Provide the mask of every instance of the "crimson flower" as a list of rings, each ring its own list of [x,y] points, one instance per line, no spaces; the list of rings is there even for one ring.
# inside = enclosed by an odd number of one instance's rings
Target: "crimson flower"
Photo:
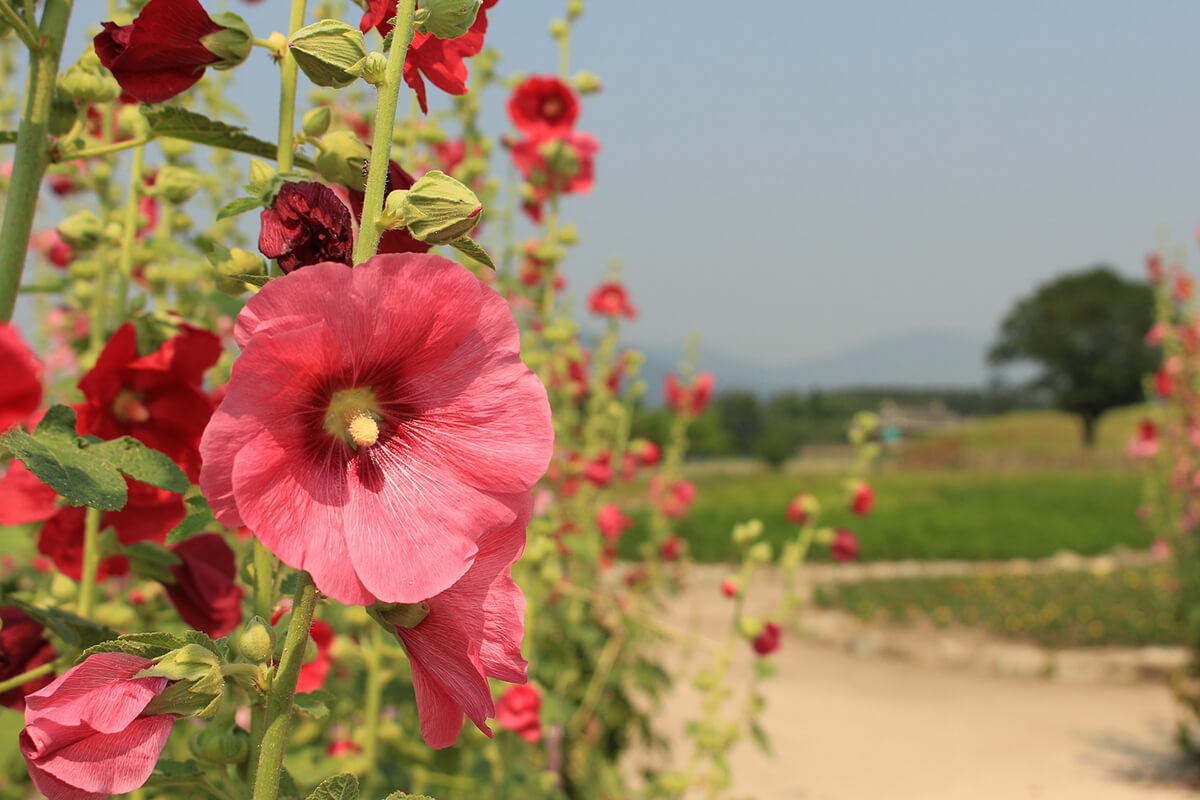
[[[851,509],[854,514],[862,516],[868,515],[873,507],[874,495],[872,487],[867,482],[859,481],[854,488],[851,505]]]
[[[725,579],[722,583],[720,588],[723,595],[728,598],[732,598],[737,596],[739,592],[738,585],[736,581],[732,579]]]
[[[124,794],[142,786],[152,773],[176,719],[174,714],[143,714],[148,704],[163,692],[169,682],[163,677],[135,677],[138,672],[153,665],[154,661],[123,653],[101,653],[92,655],[43,688],[26,696],[25,726],[19,737],[20,751],[27,761],[28,771],[37,789],[51,800],[101,800],[111,794]]]
[[[524,627],[525,599],[509,571],[524,549],[526,527],[533,504],[528,494],[515,522],[503,529],[487,533],[479,540],[477,557],[469,569],[454,585],[419,605],[425,615],[413,626],[396,625],[393,629],[408,653],[422,734],[429,747],[442,748],[453,745],[461,730],[464,714],[482,731],[491,736],[486,720],[497,715],[488,681],[489,677],[512,683],[525,683],[528,669],[520,650]]]
[[[808,522],[815,509],[815,499],[808,495],[801,493],[796,496],[788,505],[785,515],[788,521],[803,526]]]
[[[508,112],[515,126],[524,134],[534,139],[542,139],[567,133],[572,129],[579,113],[579,102],[572,88],[555,76],[530,76],[517,86],[507,103]]]
[[[487,10],[495,6],[498,0],[483,0],[474,23],[465,35],[452,39],[441,39],[429,33],[415,33],[406,55],[403,73],[405,81],[415,92],[423,112],[428,113],[427,97],[424,78],[428,78],[435,86],[452,95],[467,94],[468,71],[465,60],[481,52],[488,25]],[[397,14],[397,0],[369,0],[369,6],[360,23],[360,28],[364,33],[374,27],[385,37],[391,30],[390,20]]]
[[[767,622],[762,631],[752,642],[752,646],[755,652],[759,655],[767,655],[778,650],[780,646],[780,639],[782,631],[781,626],[773,622]]]
[[[627,290],[619,281],[607,281],[598,286],[589,297],[589,308],[593,313],[612,318],[624,316],[630,319],[636,318],[637,312],[634,306],[630,303]]]
[[[218,519],[228,527],[248,526],[285,564],[310,572],[321,592],[345,604],[418,603],[448,588],[469,569],[481,536],[510,525],[551,458],[553,434],[545,388],[519,357],[519,331],[502,297],[459,264],[433,254],[393,254],[374,257],[353,269],[335,262],[315,265],[270,282],[244,305],[233,334],[244,351],[234,366],[226,394],[203,435],[200,485]]]
[[[138,100],[149,103],[163,102],[185,91],[200,80],[206,67],[221,63],[224,59],[203,45],[204,39],[227,29],[212,20],[197,0],[150,0],[130,25],[119,26],[112,22],[102,22],[104,30],[94,38],[95,51],[102,65],[111,71],[124,91]]]
[[[30,246],[56,267],[64,269],[74,260],[75,254],[71,247],[64,242],[56,229],[50,228],[35,234],[31,237]]]
[[[560,135],[541,139],[525,139],[514,144],[511,149],[512,158],[522,176],[532,189],[534,199],[526,205],[526,210],[535,221],[540,220],[541,205],[552,196],[568,194],[583,194],[590,191],[594,183],[594,158],[599,149],[599,144],[593,136],[584,132],[572,130]]]
[[[45,635],[43,626],[15,606],[0,607],[0,682],[9,679],[55,660],[56,656],[55,650]],[[22,712],[25,707],[25,696],[44,687],[53,680],[53,676],[47,675],[25,683],[0,694],[0,705]]]
[[[649,489],[652,503],[671,519],[681,519],[687,516],[696,494],[696,488],[694,482],[683,480],[678,480],[668,483],[662,474],[653,477],[650,482]]]
[[[509,688],[500,698],[496,705],[496,722],[503,728],[517,733],[521,738],[530,743],[538,743],[542,736],[540,716],[541,697],[536,688],[528,685],[517,685]]]
[[[22,462],[14,459],[9,465],[0,481],[0,525],[16,525],[44,521],[54,516],[59,510],[57,502],[58,496],[57,492],[26,469]]]
[[[660,555],[666,561],[673,561],[677,560],[683,551],[685,546],[684,540],[680,537],[676,535],[669,535],[663,542],[660,549]]]
[[[664,393],[667,404],[676,412],[689,417],[698,417],[703,413],[712,395],[714,379],[711,373],[701,372],[696,375],[689,386],[684,386],[673,373],[668,373],[665,378],[664,385]]]
[[[846,562],[852,561],[858,556],[860,548],[857,538],[847,529],[837,529],[830,544],[830,552],[837,561]]]
[[[608,503],[601,507],[597,515],[597,525],[602,535],[611,542],[617,542],[625,530],[632,526],[633,520],[624,514],[621,508],[614,503]]]
[[[164,584],[168,596],[186,624],[213,637],[227,636],[241,622],[243,589],[236,581],[237,573],[234,553],[221,535],[216,533],[208,533],[185,539],[169,548],[183,562],[170,568],[175,581]]]
[[[635,440],[632,447],[637,456],[640,465],[646,467],[653,467],[659,462],[661,455],[661,450],[658,444],[651,440]]]
[[[0,363],[4,380],[0,384],[0,432],[26,421],[39,407],[42,399],[42,365],[25,342],[16,326],[7,322],[0,322]]]
[[[286,274],[304,266],[324,262],[352,263],[353,239],[353,221],[349,210],[330,187],[321,183],[304,181],[284,183],[271,207],[261,211],[258,249],[269,258],[277,259],[281,270]]]
[[[170,456],[194,482],[200,472],[199,441],[213,409],[212,402],[202,389],[203,374],[218,360],[222,350],[220,338],[209,332],[182,323],[179,333],[165,342],[156,350],[145,355],[139,353],[136,332],[132,323],[126,323],[116,331],[105,346],[93,368],[78,383],[86,402],[76,407],[79,432],[110,439],[128,435]]]
[[[1160,369],[1155,375],[1155,390],[1160,397],[1169,398],[1174,394],[1174,380],[1170,372],[1165,369]]]
[[[1149,419],[1143,419],[1139,424],[1138,432],[1131,438],[1126,448],[1126,453],[1128,457],[1136,459],[1146,459],[1155,457],[1159,452],[1158,429],[1154,421]]]

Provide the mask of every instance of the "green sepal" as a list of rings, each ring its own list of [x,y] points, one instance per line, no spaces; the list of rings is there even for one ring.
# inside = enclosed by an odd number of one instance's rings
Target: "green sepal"
[[[216,219],[219,220],[238,215],[257,208],[262,208],[264,205],[260,198],[252,197],[241,197],[233,200],[226,204],[217,212]]]
[[[486,250],[469,237],[465,237],[449,242],[450,246],[472,259],[493,270],[497,269],[494,262]]]

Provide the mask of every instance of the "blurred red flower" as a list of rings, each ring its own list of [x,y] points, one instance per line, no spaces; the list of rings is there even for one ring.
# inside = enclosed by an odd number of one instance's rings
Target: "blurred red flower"
[[[509,115],[517,129],[530,138],[539,139],[565,134],[573,127],[579,112],[579,103],[574,90],[556,76],[535,75],[527,78],[516,87],[509,99],[507,106]]]
[[[184,621],[190,626],[215,638],[227,635],[241,622],[243,589],[237,582],[237,573],[234,553],[221,535],[215,532],[191,537],[171,546],[171,550],[183,563],[171,566],[174,582],[164,584],[168,596]]]
[[[0,682],[9,679],[55,660],[56,652],[46,636],[42,625],[15,606],[0,607]],[[20,685],[0,694],[0,704],[20,712],[24,712],[26,695],[39,690],[54,680],[53,674],[49,674]]]
[[[780,639],[782,631],[781,626],[773,622],[767,622],[762,631],[752,642],[753,650],[759,655],[767,655],[778,650],[780,646]]]
[[[849,531],[845,529],[837,529],[830,544],[830,552],[836,560],[843,562],[853,561],[858,556],[860,547],[857,538]]]
[[[611,542],[617,542],[625,530],[632,526],[633,520],[624,514],[620,506],[614,503],[608,503],[601,507],[597,515],[597,525],[602,535]]]
[[[0,373],[4,377],[0,387],[0,431],[6,430],[27,420],[40,406],[43,392],[42,381],[42,365],[24,340],[18,328],[12,323],[0,322]]]
[[[537,689],[528,685],[511,686],[501,697],[496,704],[496,722],[503,728],[514,732],[527,742],[536,743],[540,741],[542,735],[540,717],[541,698]]]
[[[664,387],[664,393],[667,404],[672,410],[690,417],[698,417],[703,413],[712,395],[714,380],[713,375],[708,372],[702,372],[695,375],[690,385],[684,386],[675,374],[669,373],[665,376]]]
[[[589,298],[589,308],[593,313],[612,318],[619,316],[624,316],[630,319],[636,318],[637,312],[634,306],[630,303],[626,288],[619,281],[608,281],[599,285],[592,293]]]
[[[854,489],[851,505],[851,509],[854,514],[862,516],[869,514],[873,507],[874,495],[872,487],[867,483],[859,480]]]

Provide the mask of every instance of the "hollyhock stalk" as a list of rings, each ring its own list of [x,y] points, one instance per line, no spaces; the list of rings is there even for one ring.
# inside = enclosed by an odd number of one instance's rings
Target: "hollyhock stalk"
[[[281,86],[277,158],[278,172],[285,172],[292,169],[295,145],[295,109],[299,67],[289,48],[285,48],[286,52],[280,63]],[[287,34],[289,42],[292,37],[304,24],[306,9],[306,0],[292,0]]]
[[[23,685],[38,678],[53,672],[56,666],[53,662],[37,666],[25,672],[0,682],[0,695],[10,690]]]
[[[118,325],[124,322],[127,314],[128,289],[133,270],[134,247],[137,240],[138,232],[140,194],[144,185],[145,144],[135,148],[132,155],[127,199],[123,214],[123,235],[118,264],[116,306],[115,320]]]
[[[382,232],[379,222],[382,213],[399,93],[403,85],[403,69],[409,45],[413,37],[416,0],[399,0],[387,63],[384,82],[377,87],[378,96],[368,174],[364,193],[363,212],[353,258],[354,264],[360,264],[376,254]]]
[[[74,0],[46,0],[39,30],[39,46],[30,51],[24,110],[21,118],[13,161],[13,170],[6,196],[3,221],[0,225],[0,321],[8,321],[12,318],[33,224],[41,182],[50,160],[48,141],[50,112],[63,45]]]
[[[291,618],[278,668],[266,697],[267,704],[265,729],[262,737],[254,783],[253,800],[276,800],[279,790],[283,759],[287,749],[290,725],[299,673],[304,659],[317,598],[316,587],[308,573],[299,571]],[[254,758],[254,750],[249,757]]]
[[[375,797],[374,784],[377,773],[376,765],[378,761],[378,725],[380,717],[385,679],[381,656],[384,645],[383,627],[373,624],[368,643],[363,648],[364,663],[367,676],[365,691],[365,725],[363,786],[360,794],[365,797]]]
[[[86,512],[81,573],[77,609],[79,616],[90,620],[95,601],[97,576],[101,560],[99,549],[99,532],[102,512],[98,509],[89,507]]]

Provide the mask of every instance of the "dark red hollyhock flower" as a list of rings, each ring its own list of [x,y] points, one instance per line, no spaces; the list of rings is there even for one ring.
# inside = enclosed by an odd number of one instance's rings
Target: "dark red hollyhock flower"
[[[45,636],[43,626],[16,607],[0,607],[0,681],[7,680],[44,664],[52,662],[56,657],[55,650]],[[0,694],[0,704],[20,712],[24,711],[25,695],[37,691],[52,682],[56,676],[48,674]]]
[[[849,531],[845,529],[836,529],[830,545],[830,552],[836,560],[843,562],[853,561],[858,555],[860,547],[857,538]]]
[[[620,316],[624,316],[630,319],[636,318],[637,312],[634,306],[630,303],[626,288],[619,281],[608,281],[599,285],[592,293],[589,298],[589,308],[593,313],[613,318]]]
[[[199,442],[215,406],[201,387],[204,373],[215,364],[221,353],[221,340],[210,332],[184,324],[180,325],[180,332],[151,354],[139,355],[134,325],[128,322],[119,328],[109,340],[92,370],[83,376],[78,385],[87,400],[77,407],[79,432],[110,440],[127,434],[172,458],[194,483],[198,478],[200,465]]]
[[[428,78],[434,85],[450,94],[457,95],[467,94],[468,70],[464,60],[481,52],[488,24],[486,11],[495,6],[498,0],[484,0],[473,25],[465,35],[454,39],[441,39],[429,33],[416,33],[407,52],[404,68],[404,79],[415,92],[423,112],[429,113],[424,78]],[[397,0],[369,0],[369,6],[359,25],[363,33],[374,27],[385,37],[391,30],[390,20],[397,14]]]
[[[7,322],[0,322],[0,375],[3,379],[0,383],[0,432],[26,421],[40,406],[42,398],[42,365],[25,342],[16,326]]]
[[[663,542],[660,549],[660,555],[666,561],[674,561],[678,559],[684,548],[684,541],[681,537],[674,535],[669,535]]]
[[[752,642],[752,646],[755,652],[759,655],[767,655],[779,649],[782,630],[778,624],[771,622],[767,622],[762,631]]]
[[[541,205],[553,195],[582,194],[590,191],[594,183],[594,156],[599,150],[599,143],[589,134],[573,130],[559,136],[542,139],[525,139],[514,144],[511,149],[512,158],[523,178],[533,189],[534,198],[524,208],[536,222],[540,217]]]
[[[130,544],[146,541],[164,542],[168,532],[182,521],[185,515],[185,505],[180,495],[145,484],[127,479],[128,502],[120,511],[104,512],[101,517],[101,529],[112,527],[120,544]],[[81,579],[85,521],[86,510],[82,507],[63,507],[43,525],[39,535],[38,550],[53,561],[54,565],[65,575],[77,581]],[[97,580],[129,573],[128,560],[123,556],[112,556],[100,562]]]
[[[874,497],[873,489],[868,483],[860,481],[855,487],[851,507],[852,512],[857,515],[863,516],[869,514],[873,507]]]
[[[94,38],[95,51],[103,66],[110,70],[124,91],[138,100],[149,103],[163,102],[185,91],[200,80],[206,67],[222,61],[221,57],[206,48],[201,42],[205,37],[226,30],[211,19],[197,0],[150,0],[130,25],[119,26],[112,22],[103,22],[104,30]]]
[[[219,533],[208,533],[186,539],[172,546],[171,550],[183,562],[170,567],[175,581],[164,585],[168,595],[181,617],[188,625],[213,637],[220,637],[228,634],[241,622],[243,589],[236,582],[235,554]]]
[[[287,273],[304,266],[326,262],[352,264],[353,240],[353,222],[349,210],[329,186],[316,182],[287,182],[279,191],[272,206],[262,211],[258,249],[269,258],[277,259],[281,269]]]
[[[405,228],[397,230],[383,231],[377,253],[401,253],[408,252],[421,253],[428,252],[432,245],[414,239]],[[385,186],[384,199],[391,191],[410,189],[416,180],[395,161],[390,161]],[[347,187],[348,200],[355,220],[361,222],[365,195],[361,187]]]
[[[508,113],[514,124],[523,134],[535,139],[540,139],[565,134],[573,127],[579,112],[579,103],[572,88],[555,76],[530,76],[517,86],[507,103]]]
[[[1164,398],[1170,398],[1174,392],[1174,381],[1170,373],[1164,369],[1160,369],[1155,375],[1155,388],[1158,395]]]
[[[444,172],[452,175],[454,170],[466,158],[466,144],[463,139],[459,138],[434,143],[432,148]]]
[[[540,719],[541,698],[537,689],[529,685],[517,685],[509,688],[496,703],[496,722],[500,727],[517,733],[521,738],[530,743],[538,743],[542,735]]]

